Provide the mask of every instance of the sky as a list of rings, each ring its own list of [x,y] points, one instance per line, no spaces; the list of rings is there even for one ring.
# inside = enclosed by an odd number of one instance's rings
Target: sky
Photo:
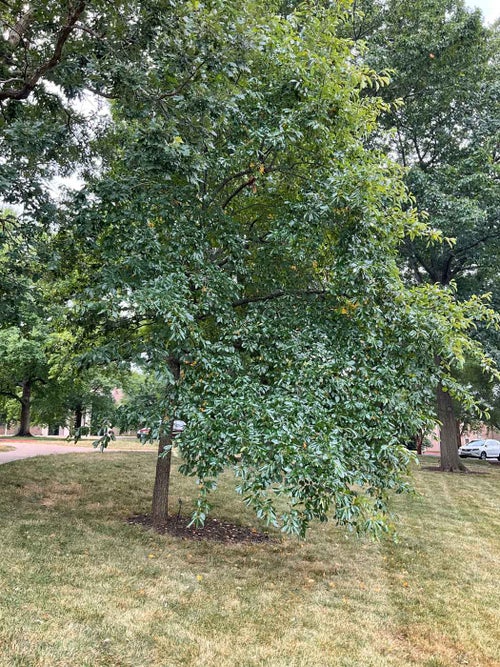
[[[482,11],[485,18],[488,23],[493,23],[496,19],[500,17],[500,4],[499,0],[466,0],[466,4],[472,8],[479,7]]]

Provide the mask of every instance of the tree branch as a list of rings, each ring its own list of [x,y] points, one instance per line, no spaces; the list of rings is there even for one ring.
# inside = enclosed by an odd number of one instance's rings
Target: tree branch
[[[12,48],[17,47],[23,35],[26,31],[30,24],[32,19],[33,13],[31,9],[28,9],[19,20],[15,26],[11,30],[9,35],[8,40]]]
[[[241,299],[232,303],[232,307],[238,307],[252,303],[261,302],[272,300],[285,296],[298,296],[319,295],[323,295],[327,294],[327,291],[323,289],[312,289],[308,290],[295,290],[293,291],[279,290],[263,295],[258,295]]]
[[[414,259],[425,271],[432,280],[434,282],[440,282],[440,281],[436,273],[430,265],[426,263],[423,259],[415,250],[412,246],[409,247],[412,247],[411,251]]]
[[[11,88],[0,92],[0,101],[8,99],[17,100],[22,100],[27,98],[34,89],[36,85],[46,72],[55,67],[61,60],[63,48],[73,30],[79,18],[86,8],[87,0],[83,0],[78,3],[73,12],[67,18],[66,24],[59,30],[56,42],[52,56],[36,69],[25,81],[23,86],[18,89]]]
[[[454,258],[454,254],[450,253],[445,263],[444,270],[443,268],[441,283],[444,285],[448,285],[452,277],[452,263]]]
[[[213,201],[215,198],[224,188],[227,185],[233,180],[252,174],[253,169],[249,167],[249,168],[242,170],[239,172],[230,175],[223,179],[215,188],[212,198]]]
[[[248,187],[252,186],[255,182],[257,177],[253,176],[250,179],[239,186],[225,201],[222,206],[224,210],[234,198],[243,190],[247,187]]]
[[[10,398],[14,399],[22,403],[22,399],[19,396],[12,392],[0,390],[0,395],[9,397]]]
[[[94,88],[89,85],[85,85],[85,88],[92,93],[97,96],[112,100],[118,99],[117,98],[117,96],[110,93],[106,93],[102,91],[98,90]]]
[[[480,245],[484,244],[488,241],[492,239],[496,239],[499,237],[499,233],[492,233],[490,234],[485,234],[484,236],[470,244],[462,247],[455,250],[455,255],[458,256],[468,253],[472,249]]]
[[[194,79],[196,75],[201,69],[205,63],[205,61],[202,61],[183,82],[175,89],[171,91],[161,94],[157,99],[161,101],[167,98],[176,96]]]

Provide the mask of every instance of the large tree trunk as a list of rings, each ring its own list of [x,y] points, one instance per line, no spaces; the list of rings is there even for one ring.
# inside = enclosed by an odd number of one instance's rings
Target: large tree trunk
[[[170,416],[169,431],[160,435],[155,480],[152,503],[152,523],[155,530],[160,531],[164,529],[168,521],[168,508],[170,476],[172,455],[171,448],[174,436],[173,429],[175,414],[174,400],[172,404],[173,411]],[[176,359],[171,359],[169,364],[176,383],[177,383],[180,377],[180,364]],[[166,454],[163,453],[166,446],[170,448]]]
[[[27,380],[22,382],[22,395],[20,399],[21,406],[20,425],[17,436],[27,437],[31,437],[30,428],[31,393],[31,381]]]
[[[438,418],[442,425],[440,431],[440,448],[441,458],[440,469],[447,472],[462,471],[468,470],[461,461],[458,455],[457,434],[457,421],[454,414],[452,399],[449,393],[443,390],[441,383],[439,383],[436,394],[437,398],[437,406]]]

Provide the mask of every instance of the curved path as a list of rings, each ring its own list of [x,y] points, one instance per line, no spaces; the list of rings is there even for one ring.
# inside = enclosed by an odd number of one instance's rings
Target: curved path
[[[4,452],[0,451],[0,464],[7,463],[11,461],[39,456],[69,453],[87,453],[97,451],[93,448],[79,447],[67,445],[59,445],[48,442],[37,441],[35,438],[23,440],[2,438],[0,440],[0,446],[14,447],[15,449]]]

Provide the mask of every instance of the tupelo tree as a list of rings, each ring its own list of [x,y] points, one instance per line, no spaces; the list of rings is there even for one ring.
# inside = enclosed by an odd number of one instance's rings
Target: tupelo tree
[[[307,3],[284,16],[272,4],[213,2],[143,3],[137,18],[120,37],[141,51],[141,58],[121,65],[134,74],[115,95],[110,126],[92,148],[102,156],[99,173],[88,176],[85,188],[66,204],[67,220],[58,231],[62,266],[73,289],[67,316],[90,347],[87,363],[132,362],[164,384],[154,417],[161,422],[152,515],[157,530],[168,522],[168,493],[172,446],[178,443],[183,459],[181,471],[197,479],[199,494],[193,521],[203,524],[219,474],[231,465],[238,481],[237,489],[262,519],[291,533],[304,534],[310,521],[332,515],[339,524],[376,533],[386,529],[387,495],[407,489],[405,477],[411,457],[404,445],[415,433],[431,425],[435,387],[450,380],[448,370],[466,352],[488,362],[467,334],[475,316],[493,317],[479,299],[457,305],[450,294],[433,286],[405,287],[397,269],[397,250],[405,237],[434,236],[416,218],[399,169],[386,155],[369,146],[381,112],[389,109],[379,97],[363,95],[364,89],[383,87],[385,78],[358,64],[350,41],[338,36],[347,3],[324,8]],[[183,418],[188,427],[174,439],[173,422]],[[100,56],[109,68],[113,53]],[[439,368],[434,361],[438,355],[446,361]]]
[[[7,158],[0,168],[10,204],[24,204],[26,215],[48,234],[46,276],[67,315],[65,323],[89,364],[135,364],[163,385],[153,418],[161,424],[152,512],[156,529],[168,522],[168,494],[172,444],[179,444],[183,460],[181,471],[197,478],[199,494],[193,520],[202,524],[219,474],[230,465],[238,480],[238,490],[261,518],[291,533],[304,534],[311,520],[332,517],[340,524],[374,533],[387,529],[387,496],[407,488],[406,473],[411,459],[404,443],[431,423],[435,388],[451,385],[451,369],[465,354],[489,362],[467,334],[476,316],[494,319],[480,299],[457,303],[450,292],[431,285],[405,286],[397,269],[397,250],[405,238],[437,237],[416,219],[399,167],[372,145],[380,113],[390,111],[386,102],[364,92],[383,88],[386,78],[360,63],[353,41],[338,36],[350,2],[321,7],[314,3],[275,3],[182,0],[150,0],[116,3],[95,0],[87,2],[9,4],[0,16],[25,23],[19,41],[3,45],[2,91],[25,91],[3,99],[2,147]],[[86,91],[110,100],[111,118],[88,129],[71,102]],[[43,183],[54,174],[79,171],[85,185],[55,205]],[[172,438],[176,418],[188,423],[181,436]],[[23,58],[30,67],[15,70]]]

